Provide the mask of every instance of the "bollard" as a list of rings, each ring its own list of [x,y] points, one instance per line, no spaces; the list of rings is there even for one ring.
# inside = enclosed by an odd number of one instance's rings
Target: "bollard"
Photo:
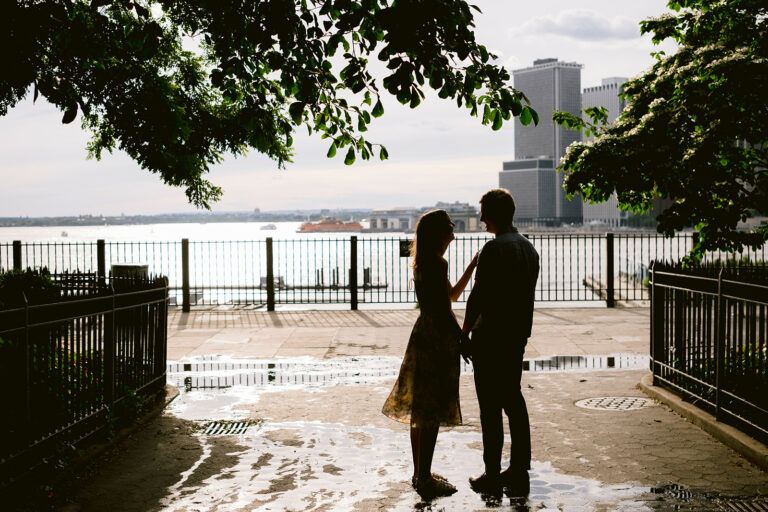
[[[266,240],[266,251],[267,273],[266,285],[267,289],[267,311],[275,311],[275,293],[274,272],[273,249],[273,239],[269,236]]]
[[[189,240],[185,238],[182,241],[182,312],[188,312],[191,310],[190,297],[189,265]]]
[[[357,242],[358,240],[356,236],[352,236],[350,242],[351,242],[350,257],[350,267],[349,281],[351,300],[351,310],[358,310],[358,297],[357,274]]]

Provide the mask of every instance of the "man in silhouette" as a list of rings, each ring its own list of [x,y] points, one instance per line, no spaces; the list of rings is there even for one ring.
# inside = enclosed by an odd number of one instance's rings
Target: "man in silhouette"
[[[534,302],[534,292],[539,272],[539,256],[530,242],[513,225],[515,206],[513,198],[506,190],[495,189],[486,193],[481,199],[481,221],[495,238],[485,244],[480,254],[473,287],[468,300],[462,332],[462,355],[472,358],[476,391],[480,409],[485,472],[477,478],[470,478],[471,487],[476,491],[488,493],[507,488],[517,489],[527,487],[531,456],[530,430],[528,412],[521,390],[522,367],[524,350],[531,331]],[[501,459],[503,444],[503,423],[502,410],[508,418],[511,438],[511,451],[509,467],[501,473]]]

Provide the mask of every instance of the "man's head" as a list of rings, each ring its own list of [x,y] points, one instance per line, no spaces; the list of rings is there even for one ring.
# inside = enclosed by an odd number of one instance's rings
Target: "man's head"
[[[510,193],[503,189],[492,189],[483,195],[480,201],[481,207],[481,221],[485,223],[487,231],[495,234],[509,230],[512,226],[512,223],[515,211],[515,203]]]

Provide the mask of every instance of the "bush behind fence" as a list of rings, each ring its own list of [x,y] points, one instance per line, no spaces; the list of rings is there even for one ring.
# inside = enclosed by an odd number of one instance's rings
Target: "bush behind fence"
[[[60,289],[58,299],[0,310],[0,402],[5,420],[0,427],[0,487],[46,459],[53,459],[62,446],[74,444],[123,417],[130,416],[140,397],[150,395],[164,389],[165,382],[167,339],[167,282],[166,278],[99,281],[96,275],[53,275]]]
[[[678,266],[656,263],[651,270],[652,305],[651,312],[651,364],[655,384],[668,387],[702,407],[711,411],[718,419],[731,422],[764,441],[768,441],[768,306],[768,268],[764,265],[713,266],[709,268],[686,270]]]

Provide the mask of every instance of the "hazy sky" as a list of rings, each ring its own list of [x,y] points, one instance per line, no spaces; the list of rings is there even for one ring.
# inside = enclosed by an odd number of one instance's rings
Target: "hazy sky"
[[[513,159],[512,122],[496,133],[453,103],[428,94],[427,100],[414,111],[385,97],[385,114],[369,129],[369,140],[386,144],[391,158],[387,162],[360,161],[351,167],[343,165],[343,150],[333,159],[326,159],[327,141],[308,137],[304,128],[297,130],[295,162],[278,171],[275,163],[255,153],[240,159],[229,158],[211,171],[210,179],[224,188],[224,197],[213,210],[226,211],[259,208],[263,210],[350,207],[380,208],[430,205],[442,200],[476,203],[484,190],[497,186],[502,161]],[[193,211],[182,189],[167,186],[118,151],[100,161],[86,160],[85,145],[88,139],[77,121],[69,125],[60,124],[61,113],[42,101],[32,104],[31,95],[0,121],[0,216],[27,216],[101,214],[107,215]],[[647,37],[640,37],[638,21],[665,12],[666,0],[586,0],[578,3],[564,0],[513,1],[509,0],[474,0],[484,13],[476,17],[478,39],[499,55],[500,61],[510,69],[531,65],[535,58],[552,57],[583,64],[582,87],[597,85],[604,76],[634,76],[650,66],[654,48]]]

